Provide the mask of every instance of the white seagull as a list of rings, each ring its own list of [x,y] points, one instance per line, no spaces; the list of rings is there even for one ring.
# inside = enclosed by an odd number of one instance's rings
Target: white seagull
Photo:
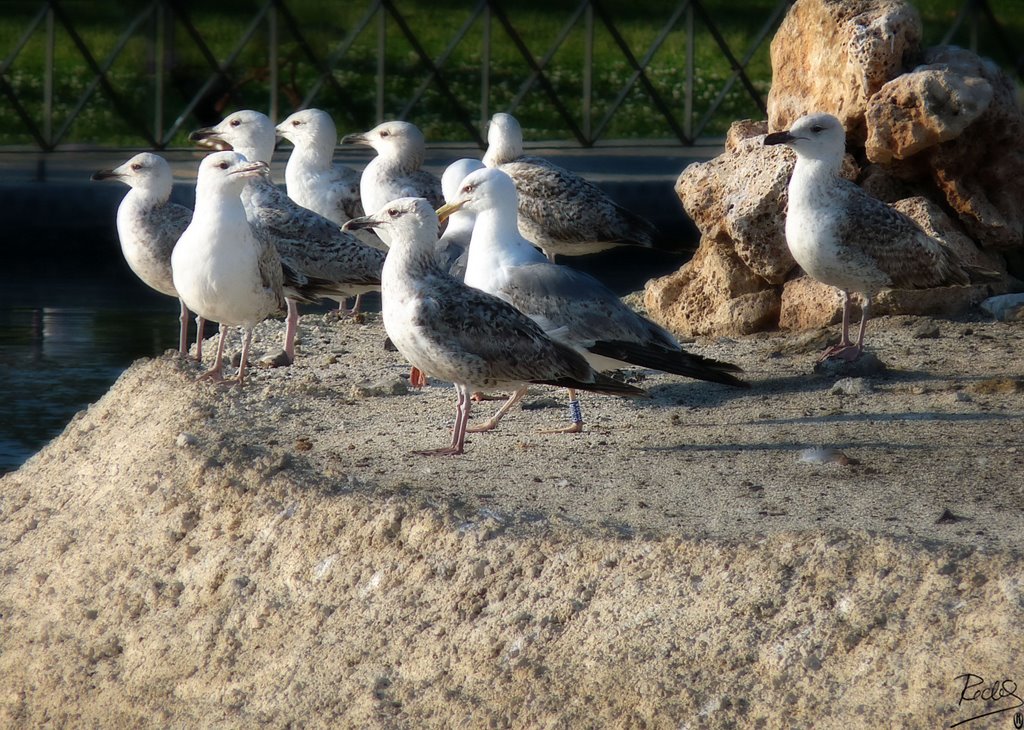
[[[474,224],[474,215],[469,211],[456,211],[447,217],[447,225],[438,243],[438,255],[441,266],[459,280],[464,278],[468,252]],[[450,203],[454,201],[461,187],[462,180],[469,174],[485,167],[481,161],[471,158],[461,158],[448,165],[443,174],[441,180],[445,203]]]
[[[364,167],[360,183],[360,191],[364,209],[368,211],[377,211],[392,200],[403,197],[424,197],[436,208],[444,203],[440,180],[434,175],[421,169],[426,155],[426,146],[423,134],[414,124],[402,121],[387,121],[364,133],[349,134],[342,138],[341,144],[359,144],[371,146],[378,155]],[[375,231],[381,239],[388,243],[389,228],[385,227]]]
[[[379,291],[384,252],[362,243],[352,235],[342,232],[335,223],[293,201],[270,180],[268,167],[266,174],[250,178],[241,194],[250,224],[268,234],[285,264],[299,276],[324,283],[323,296],[342,302],[348,297],[371,291]],[[193,131],[189,138],[193,141],[207,144],[213,142],[228,146],[252,161],[260,161],[269,166],[276,138],[275,126],[265,114],[251,110],[232,113],[216,126]],[[288,312],[284,349],[289,362],[294,361],[294,345],[298,316],[295,298],[286,291]]]
[[[548,262],[517,230],[516,187],[503,171],[490,168],[471,173],[463,181],[457,198],[438,212],[442,218],[458,209],[474,212],[475,219],[464,282],[503,299],[534,320],[550,337],[578,351],[598,371],[637,366],[743,388],[748,385],[731,374],[741,370],[737,366],[686,352],[669,332],[629,309],[618,296],[597,280],[578,270]],[[564,432],[582,431],[582,415],[574,392],[570,389],[571,424]],[[525,389],[517,393],[479,430],[493,429],[511,406],[525,394]]]
[[[246,179],[264,175],[267,165],[262,162],[251,162],[238,152],[218,152],[208,156],[200,163],[196,189],[196,206],[192,220],[175,247],[172,256],[173,282],[177,290],[190,309],[220,324],[220,337],[214,366],[199,377],[222,380],[224,346],[229,326],[246,328],[239,370],[233,380],[241,385],[244,379],[253,326],[284,308],[282,263],[273,245],[249,225],[240,197]]]
[[[435,254],[439,223],[431,204],[423,198],[405,198],[392,201],[376,214],[350,221],[345,226],[385,228],[391,241],[383,273],[382,292],[383,320],[390,339],[413,366],[456,384],[457,412],[450,446],[416,453],[454,455],[463,453],[470,410],[470,392],[477,388],[500,387],[519,388],[529,382],[635,397],[645,397],[647,392],[599,374],[576,351],[549,338],[533,321],[502,300],[459,282],[439,266]]]
[[[572,256],[594,253],[621,245],[651,247],[658,231],[649,221],[619,205],[597,186],[572,172],[539,157],[524,155],[522,130],[517,120],[509,114],[497,113],[492,117],[488,130],[488,148],[482,160],[487,167],[500,169],[513,179],[518,193],[518,226],[522,235],[544,251],[552,263],[558,254]]]
[[[818,361],[836,357],[852,362],[862,353],[866,323],[869,317],[871,296],[884,289],[915,289],[981,283],[997,278],[999,274],[963,263],[953,252],[921,230],[914,221],[868,194],[858,186],[839,175],[845,148],[845,131],[840,121],[830,114],[812,114],[799,118],[789,130],[768,134],[763,143],[767,145],[786,144],[795,151],[797,159],[788,188],[788,209],[785,227],[787,244],[795,260],[811,278],[840,289],[844,296],[841,342],[825,350]],[[862,314],[857,344],[849,340],[850,292],[863,293]]]
[[[180,324],[179,351],[182,356],[188,356],[188,330],[189,310],[175,289],[171,267],[171,253],[176,243],[191,220],[192,211],[183,206],[169,201],[173,182],[171,169],[165,159],[153,153],[144,152],[136,155],[118,167],[111,170],[99,170],[91,176],[93,180],[117,179],[131,187],[118,207],[116,222],[122,252],[131,270],[148,286],[161,293],[178,299],[180,304]],[[204,320],[197,317],[197,358],[201,363]]]

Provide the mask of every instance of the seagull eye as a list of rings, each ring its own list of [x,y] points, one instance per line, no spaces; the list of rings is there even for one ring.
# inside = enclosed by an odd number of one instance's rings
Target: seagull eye
[[[241,125],[241,124],[240,120],[236,119],[235,119],[230,122],[230,126],[235,127],[237,127]]]
[[[293,126],[296,127],[300,126],[303,123],[299,120],[294,120],[292,123]]]
[[[399,212],[397,209],[393,208],[388,210],[388,215],[393,218],[397,217],[399,216]]]
[[[815,125],[811,127],[811,131],[816,134],[817,134],[823,131],[825,129],[821,126],[819,125]]]
[[[466,194],[469,194],[475,191],[477,185],[473,184],[468,184],[463,187],[462,192]]]
[[[379,134],[380,138],[385,138],[389,136],[390,132],[386,130],[382,130]]]
[[[229,165],[225,162],[221,162],[218,166],[220,169],[224,170],[228,169]]]
[[[139,163],[134,163],[130,166],[133,171],[137,171],[141,169],[142,169],[142,165]]]

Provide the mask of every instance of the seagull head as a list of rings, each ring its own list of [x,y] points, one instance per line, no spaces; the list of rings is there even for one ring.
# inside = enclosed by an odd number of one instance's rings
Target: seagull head
[[[394,158],[413,163],[416,168],[421,164],[426,152],[425,138],[419,128],[409,122],[399,121],[387,121],[364,133],[349,134],[342,138],[341,144],[360,144],[370,146],[382,157]]]
[[[514,216],[516,214],[517,198],[514,181],[505,173],[495,168],[484,168],[471,173],[462,180],[456,195],[436,212],[442,221],[457,211],[464,209],[476,214],[486,210],[496,209],[507,212]]]
[[[170,166],[163,157],[149,152],[144,152],[134,156],[123,164],[113,169],[98,171],[92,175],[91,180],[100,180],[115,179],[123,182],[133,188],[144,190],[166,197],[170,195],[172,184],[172,174]]]
[[[270,163],[276,141],[276,132],[273,124],[267,116],[259,112],[251,110],[241,110],[230,115],[214,126],[195,130],[189,136],[190,141],[204,146],[237,151],[243,154],[247,159]]]
[[[217,193],[239,195],[245,183],[246,179],[268,173],[270,167],[263,161],[250,161],[241,154],[235,151],[215,152],[204,158],[200,164],[197,179],[197,198]]]
[[[765,145],[785,144],[790,147],[802,158],[840,163],[845,150],[845,131],[840,121],[830,114],[818,113],[803,116],[795,121],[789,130],[768,134],[763,141]]]
[[[306,146],[314,147],[321,146],[332,151],[337,142],[337,132],[334,122],[328,113],[319,109],[305,109],[294,113],[289,116],[275,128],[277,135],[291,142],[295,147]]]
[[[400,198],[390,202],[374,214],[351,219],[343,225],[342,230],[351,231],[371,228],[387,230],[390,234],[392,247],[398,241],[422,241],[431,245],[436,243],[439,233],[439,220],[429,202],[423,198]]]
[[[460,158],[449,165],[445,170],[441,179],[443,194],[446,202],[452,202],[458,195],[463,179],[471,173],[484,168],[484,164],[479,160],[472,158]]]
[[[489,167],[495,167],[506,162],[514,160],[523,155],[523,136],[520,124],[512,115],[505,113],[497,113],[492,116],[488,128],[488,148],[483,158],[484,164]]]

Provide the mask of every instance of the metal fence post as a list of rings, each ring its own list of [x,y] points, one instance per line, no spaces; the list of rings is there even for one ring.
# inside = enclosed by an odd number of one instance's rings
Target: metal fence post
[[[46,34],[43,101],[43,137],[48,151],[53,150],[53,108],[55,61],[55,14],[51,3],[48,3],[46,18]]]
[[[384,107],[385,81],[386,65],[385,61],[387,32],[387,17],[382,3],[378,3],[377,50],[376,104],[376,124],[384,122]]]
[[[154,136],[161,144],[165,144],[163,119],[164,113],[166,38],[167,33],[164,2],[160,1],[155,8],[154,78]]]
[[[592,133],[592,101],[593,67],[594,37],[594,15],[592,2],[588,2],[585,13],[584,64],[583,75],[583,96],[582,100],[583,134],[589,143],[593,144]]]

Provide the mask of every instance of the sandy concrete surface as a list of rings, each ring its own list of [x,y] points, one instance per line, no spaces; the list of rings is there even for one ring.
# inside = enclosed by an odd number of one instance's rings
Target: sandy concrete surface
[[[743,366],[752,388],[742,391],[650,372],[624,373],[652,393],[646,402],[582,395],[587,432],[574,436],[540,433],[567,420],[564,392],[540,387],[492,433],[472,434],[462,458],[425,458],[409,452],[448,443],[455,393],[446,383],[410,392],[402,357],[386,350],[379,315],[360,323],[306,315],[297,365],[254,372],[242,392],[193,381],[198,368],[169,356],[135,363],[109,392],[23,467],[0,482],[0,725],[100,727],[940,727],[1017,704],[1007,680],[1024,686],[1024,329],[1018,324],[891,317],[872,321],[868,345],[888,367],[884,372],[815,374],[812,367],[825,332],[696,342],[690,348]],[[282,325],[271,321],[258,329],[257,352],[277,346]],[[1013,708],[961,727],[1013,727]],[[474,408],[477,419],[499,405],[488,401]]]

